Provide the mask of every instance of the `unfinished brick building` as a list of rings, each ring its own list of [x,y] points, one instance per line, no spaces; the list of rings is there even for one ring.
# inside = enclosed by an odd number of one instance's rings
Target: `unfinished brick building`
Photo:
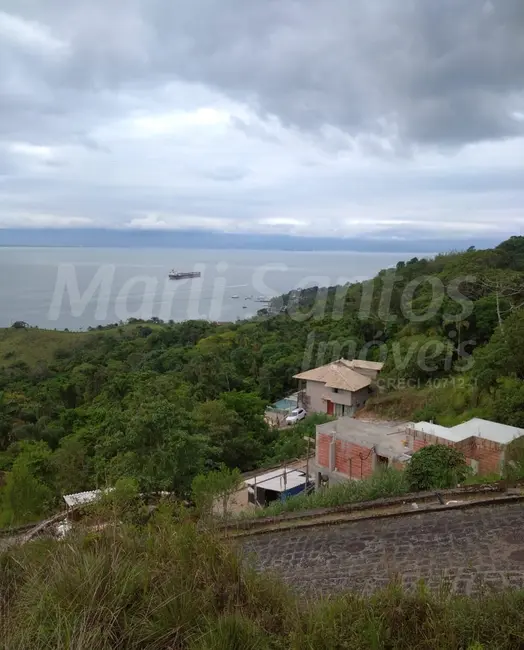
[[[409,451],[406,436],[406,424],[372,422],[348,417],[343,417],[316,427],[316,452],[314,466],[316,483],[319,484],[323,476],[328,478],[330,484],[350,479],[362,479],[370,477],[379,466],[388,466],[397,464],[408,458],[405,453]]]
[[[474,418],[459,425],[449,428],[437,425],[430,422],[420,422],[409,425],[407,431],[411,448],[416,451],[430,444],[438,444],[451,445],[462,451],[475,473],[484,474],[501,472],[505,461],[505,452],[507,445],[515,439],[524,435],[524,431],[518,428],[478,418]]]
[[[524,431],[517,428],[477,418],[450,428],[437,425],[430,422],[406,423],[389,423],[369,422],[345,417],[316,427],[316,452],[314,466],[316,485],[327,478],[331,484],[350,479],[358,480],[368,478],[380,467],[404,467],[412,453],[427,445],[440,444],[453,446],[462,451],[475,473],[486,474],[501,471],[505,461],[505,449],[510,442],[523,435]]]

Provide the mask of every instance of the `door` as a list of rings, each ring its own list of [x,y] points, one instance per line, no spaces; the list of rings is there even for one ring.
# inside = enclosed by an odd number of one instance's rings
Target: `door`
[[[327,401],[327,414],[329,415],[333,415],[334,405],[332,401],[328,400]]]

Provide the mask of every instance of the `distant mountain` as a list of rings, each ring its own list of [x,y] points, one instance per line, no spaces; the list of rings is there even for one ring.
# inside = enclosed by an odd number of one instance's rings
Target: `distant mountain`
[[[460,239],[440,238],[436,239],[422,238],[396,238],[391,236],[338,238],[330,237],[325,238],[287,235],[252,234],[236,234],[197,230],[193,231],[110,229],[0,229],[0,246],[55,246],[59,247],[74,246],[89,247],[156,248],[226,249],[279,250],[310,251],[345,251],[417,253],[433,253],[444,250],[457,249],[461,250],[473,245],[479,248],[488,248],[497,244],[499,240],[494,238],[480,238]]]

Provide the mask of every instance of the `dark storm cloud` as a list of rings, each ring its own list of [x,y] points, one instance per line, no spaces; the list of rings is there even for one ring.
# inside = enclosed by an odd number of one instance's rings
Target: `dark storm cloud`
[[[257,106],[262,111],[276,114],[284,121],[309,130],[331,124],[351,133],[382,133],[387,136],[397,130],[403,140],[427,143],[460,143],[521,134],[523,125],[512,117],[512,112],[523,107],[524,69],[524,3],[520,0],[502,0],[493,4],[467,0],[335,0],[324,2],[282,0],[265,2],[242,0],[221,3],[199,0],[182,6],[153,0],[147,13],[163,48],[156,53],[168,71],[194,81],[203,81]]]
[[[233,3],[192,2],[181,12],[152,11],[158,29],[178,22],[180,38],[171,40],[165,55],[175,72],[193,80],[203,80],[242,98],[250,98],[262,110],[278,115],[282,120],[311,130],[330,123],[353,134],[370,132],[387,135],[397,130],[403,140],[427,143],[460,143],[521,134],[523,125],[512,117],[512,112],[523,107],[524,69],[524,3],[520,0],[503,0],[491,4],[466,0],[333,0],[329,2],[251,2],[243,0]]]
[[[4,10],[48,26],[54,36],[68,45],[61,54],[59,46],[45,57],[37,47],[16,59],[9,44],[0,46],[2,81],[0,85],[0,122],[5,126],[8,115],[22,128],[38,118],[49,130],[63,135],[68,112],[81,110],[77,131],[89,123],[94,100],[107,108],[111,101],[102,93],[126,84],[156,84],[171,78],[207,84],[287,123],[311,131],[330,124],[354,135],[371,133],[409,143],[452,145],[523,134],[524,123],[512,114],[523,110],[524,66],[524,2],[520,0],[475,1],[469,0],[342,0],[315,2],[308,0],[201,0],[179,3],[162,0],[127,0],[80,2],[6,0]],[[20,93],[8,92],[17,83]]]
[[[443,230],[455,233],[515,231],[522,226],[523,169],[524,119],[524,0],[187,0],[2,0],[0,7],[0,226],[96,225],[181,228],[188,224],[232,231],[352,235],[380,232],[403,237],[419,227],[433,237]]]

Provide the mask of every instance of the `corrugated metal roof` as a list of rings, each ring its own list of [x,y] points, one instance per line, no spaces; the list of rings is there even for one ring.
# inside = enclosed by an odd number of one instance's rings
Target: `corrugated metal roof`
[[[449,428],[426,421],[422,421],[413,424],[412,427],[417,431],[452,441],[459,441],[463,439],[459,434],[453,431],[454,428]]]
[[[524,430],[519,428],[479,418],[474,418],[468,421],[450,428],[438,425],[428,422],[417,422],[412,425],[415,430],[455,442],[459,442],[473,436],[492,441],[501,444],[508,444],[513,440],[524,435]]]
[[[103,494],[113,490],[115,488],[108,488],[104,490],[97,489],[96,490],[64,495],[63,498],[66,503],[69,507],[91,503],[99,499]]]
[[[252,487],[256,486],[261,488],[278,492],[283,492],[306,483],[306,473],[299,470],[286,470],[284,479],[284,469],[280,469],[246,480],[245,482],[248,486]]]

